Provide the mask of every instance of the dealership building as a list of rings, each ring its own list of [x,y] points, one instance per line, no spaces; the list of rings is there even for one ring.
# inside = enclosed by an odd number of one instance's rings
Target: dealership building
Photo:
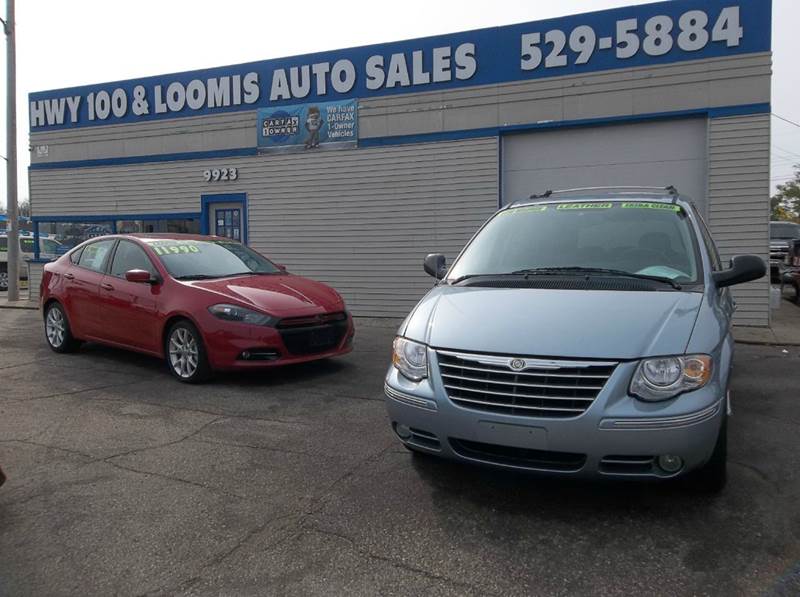
[[[694,199],[710,228],[725,259],[745,253],[768,257],[771,48],[771,2],[767,0],[676,0],[522,24],[238,65],[29,94],[31,203],[38,234],[52,234],[66,248],[87,237],[112,232],[150,231],[203,232],[239,239],[295,272],[329,283],[341,291],[354,315],[403,317],[433,283],[422,271],[423,255],[437,251],[453,259],[483,221],[502,205],[550,189],[607,186],[673,186]],[[762,326],[769,323],[769,284],[767,278],[735,288],[738,324]]]

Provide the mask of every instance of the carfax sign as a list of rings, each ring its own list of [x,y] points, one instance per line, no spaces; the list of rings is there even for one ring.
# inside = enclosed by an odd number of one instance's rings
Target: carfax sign
[[[356,147],[358,136],[358,112],[357,99],[344,101],[308,104],[261,109],[258,112],[258,147],[260,152],[295,150],[312,150],[324,148]]]
[[[31,131],[134,122],[305,104],[314,105],[333,101],[501,83],[771,51],[771,0],[672,0],[516,25],[244,64],[135,80],[34,93],[28,97]]]

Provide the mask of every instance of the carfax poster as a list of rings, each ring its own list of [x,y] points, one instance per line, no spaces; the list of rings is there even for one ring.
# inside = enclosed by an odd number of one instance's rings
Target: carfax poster
[[[259,109],[258,114],[258,147],[260,152],[283,151],[293,150],[298,151],[308,151],[356,146],[358,137],[358,105],[356,99],[342,101],[304,104],[268,109]]]

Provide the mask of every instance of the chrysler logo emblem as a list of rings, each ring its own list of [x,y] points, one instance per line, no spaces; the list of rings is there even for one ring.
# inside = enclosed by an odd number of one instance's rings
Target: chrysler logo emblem
[[[509,364],[510,368],[516,371],[519,371],[525,368],[525,361],[522,359],[512,359]]]

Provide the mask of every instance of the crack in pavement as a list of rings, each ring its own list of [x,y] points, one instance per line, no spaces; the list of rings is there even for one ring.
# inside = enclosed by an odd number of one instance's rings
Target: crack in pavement
[[[209,492],[235,498],[242,500],[248,500],[248,497],[203,484],[178,477],[156,472],[142,470],[127,466],[118,463],[107,461],[97,461],[118,469],[131,472],[142,475],[155,477],[199,488]]]
[[[491,592],[467,582],[440,575],[407,563],[382,555],[373,553],[368,549],[360,545],[351,537],[333,531],[325,530],[314,526],[310,526],[306,529],[317,534],[334,538],[344,541],[351,545],[355,551],[365,557],[383,562],[395,567],[424,577],[430,580],[443,582],[459,589],[468,589],[483,595],[501,595],[502,593]]]
[[[244,535],[229,549],[214,556],[200,566],[198,574],[169,587],[160,587],[138,594],[137,597],[145,597],[159,595],[173,595],[179,592],[183,593],[189,590],[200,581],[203,580],[202,571],[209,567],[217,565],[221,563],[239,549],[253,537],[262,532],[270,525],[277,522],[299,516],[297,514],[291,513],[278,516],[259,525]],[[287,537],[282,537],[267,546],[267,550],[271,549],[284,541]],[[288,526],[278,530],[280,531],[284,530],[292,525],[286,525]]]
[[[301,535],[306,529],[305,525],[306,521],[323,508],[326,501],[340,484],[351,477],[359,470],[375,462],[394,446],[395,442],[393,439],[387,446],[357,463],[328,485],[319,497],[311,500],[309,506],[299,512],[291,512],[269,520],[244,534],[238,542],[231,548],[211,558],[199,566],[198,573],[174,587],[168,588],[161,587],[140,595],[171,594],[177,590],[186,591],[203,578],[203,572],[209,568],[221,564],[245,545],[254,537],[263,532],[270,524],[284,519],[297,518],[297,521],[280,530],[285,530],[295,527],[295,532],[284,536],[266,547],[262,552],[271,552],[280,545]]]
[[[141,452],[162,448],[177,444],[192,438],[200,433],[210,426],[217,422],[226,418],[224,415],[220,415],[209,421],[208,421],[195,430],[178,439],[156,445],[142,447],[129,450],[115,454],[99,459],[108,462],[113,459],[122,457]]]
[[[88,397],[89,400],[104,402],[119,402],[137,405],[146,404],[172,410],[183,411],[197,413],[220,416],[227,418],[237,418],[256,421],[260,421],[276,423],[295,426],[307,426],[310,424],[300,421],[291,421],[273,418],[233,413],[228,413],[197,408],[192,408],[184,406],[179,406],[143,400],[136,400],[125,398],[95,397]]]
[[[21,443],[68,453],[93,461],[97,461],[98,459],[91,455],[79,451],[46,444],[28,439],[8,439],[4,440],[0,440],[0,443]]]
[[[214,423],[225,418],[225,416],[219,416],[205,423],[195,430],[179,439],[164,443],[135,449],[104,457],[96,457],[86,453],[71,449],[46,444],[27,439],[23,440],[16,439],[12,440],[0,440],[0,443],[22,443],[53,450],[60,451],[81,457],[87,460],[83,466],[87,466],[97,463],[105,464],[121,470],[165,479],[203,489],[215,493],[244,500],[249,498],[238,494],[178,477],[156,472],[143,470],[121,464],[112,460],[127,455],[177,444],[192,438]]]
[[[24,402],[69,396],[85,392],[97,391],[116,387],[129,386],[143,383],[147,380],[140,380],[142,381],[122,382],[95,387],[84,388],[76,390],[56,393],[48,395],[6,400],[4,402],[7,404],[14,404]]]
[[[250,444],[231,442],[207,440],[203,439],[193,438],[190,440],[195,443],[201,443],[231,447],[252,449],[273,452],[296,455],[313,456],[313,453],[305,451],[293,450],[270,446],[259,446]]]

